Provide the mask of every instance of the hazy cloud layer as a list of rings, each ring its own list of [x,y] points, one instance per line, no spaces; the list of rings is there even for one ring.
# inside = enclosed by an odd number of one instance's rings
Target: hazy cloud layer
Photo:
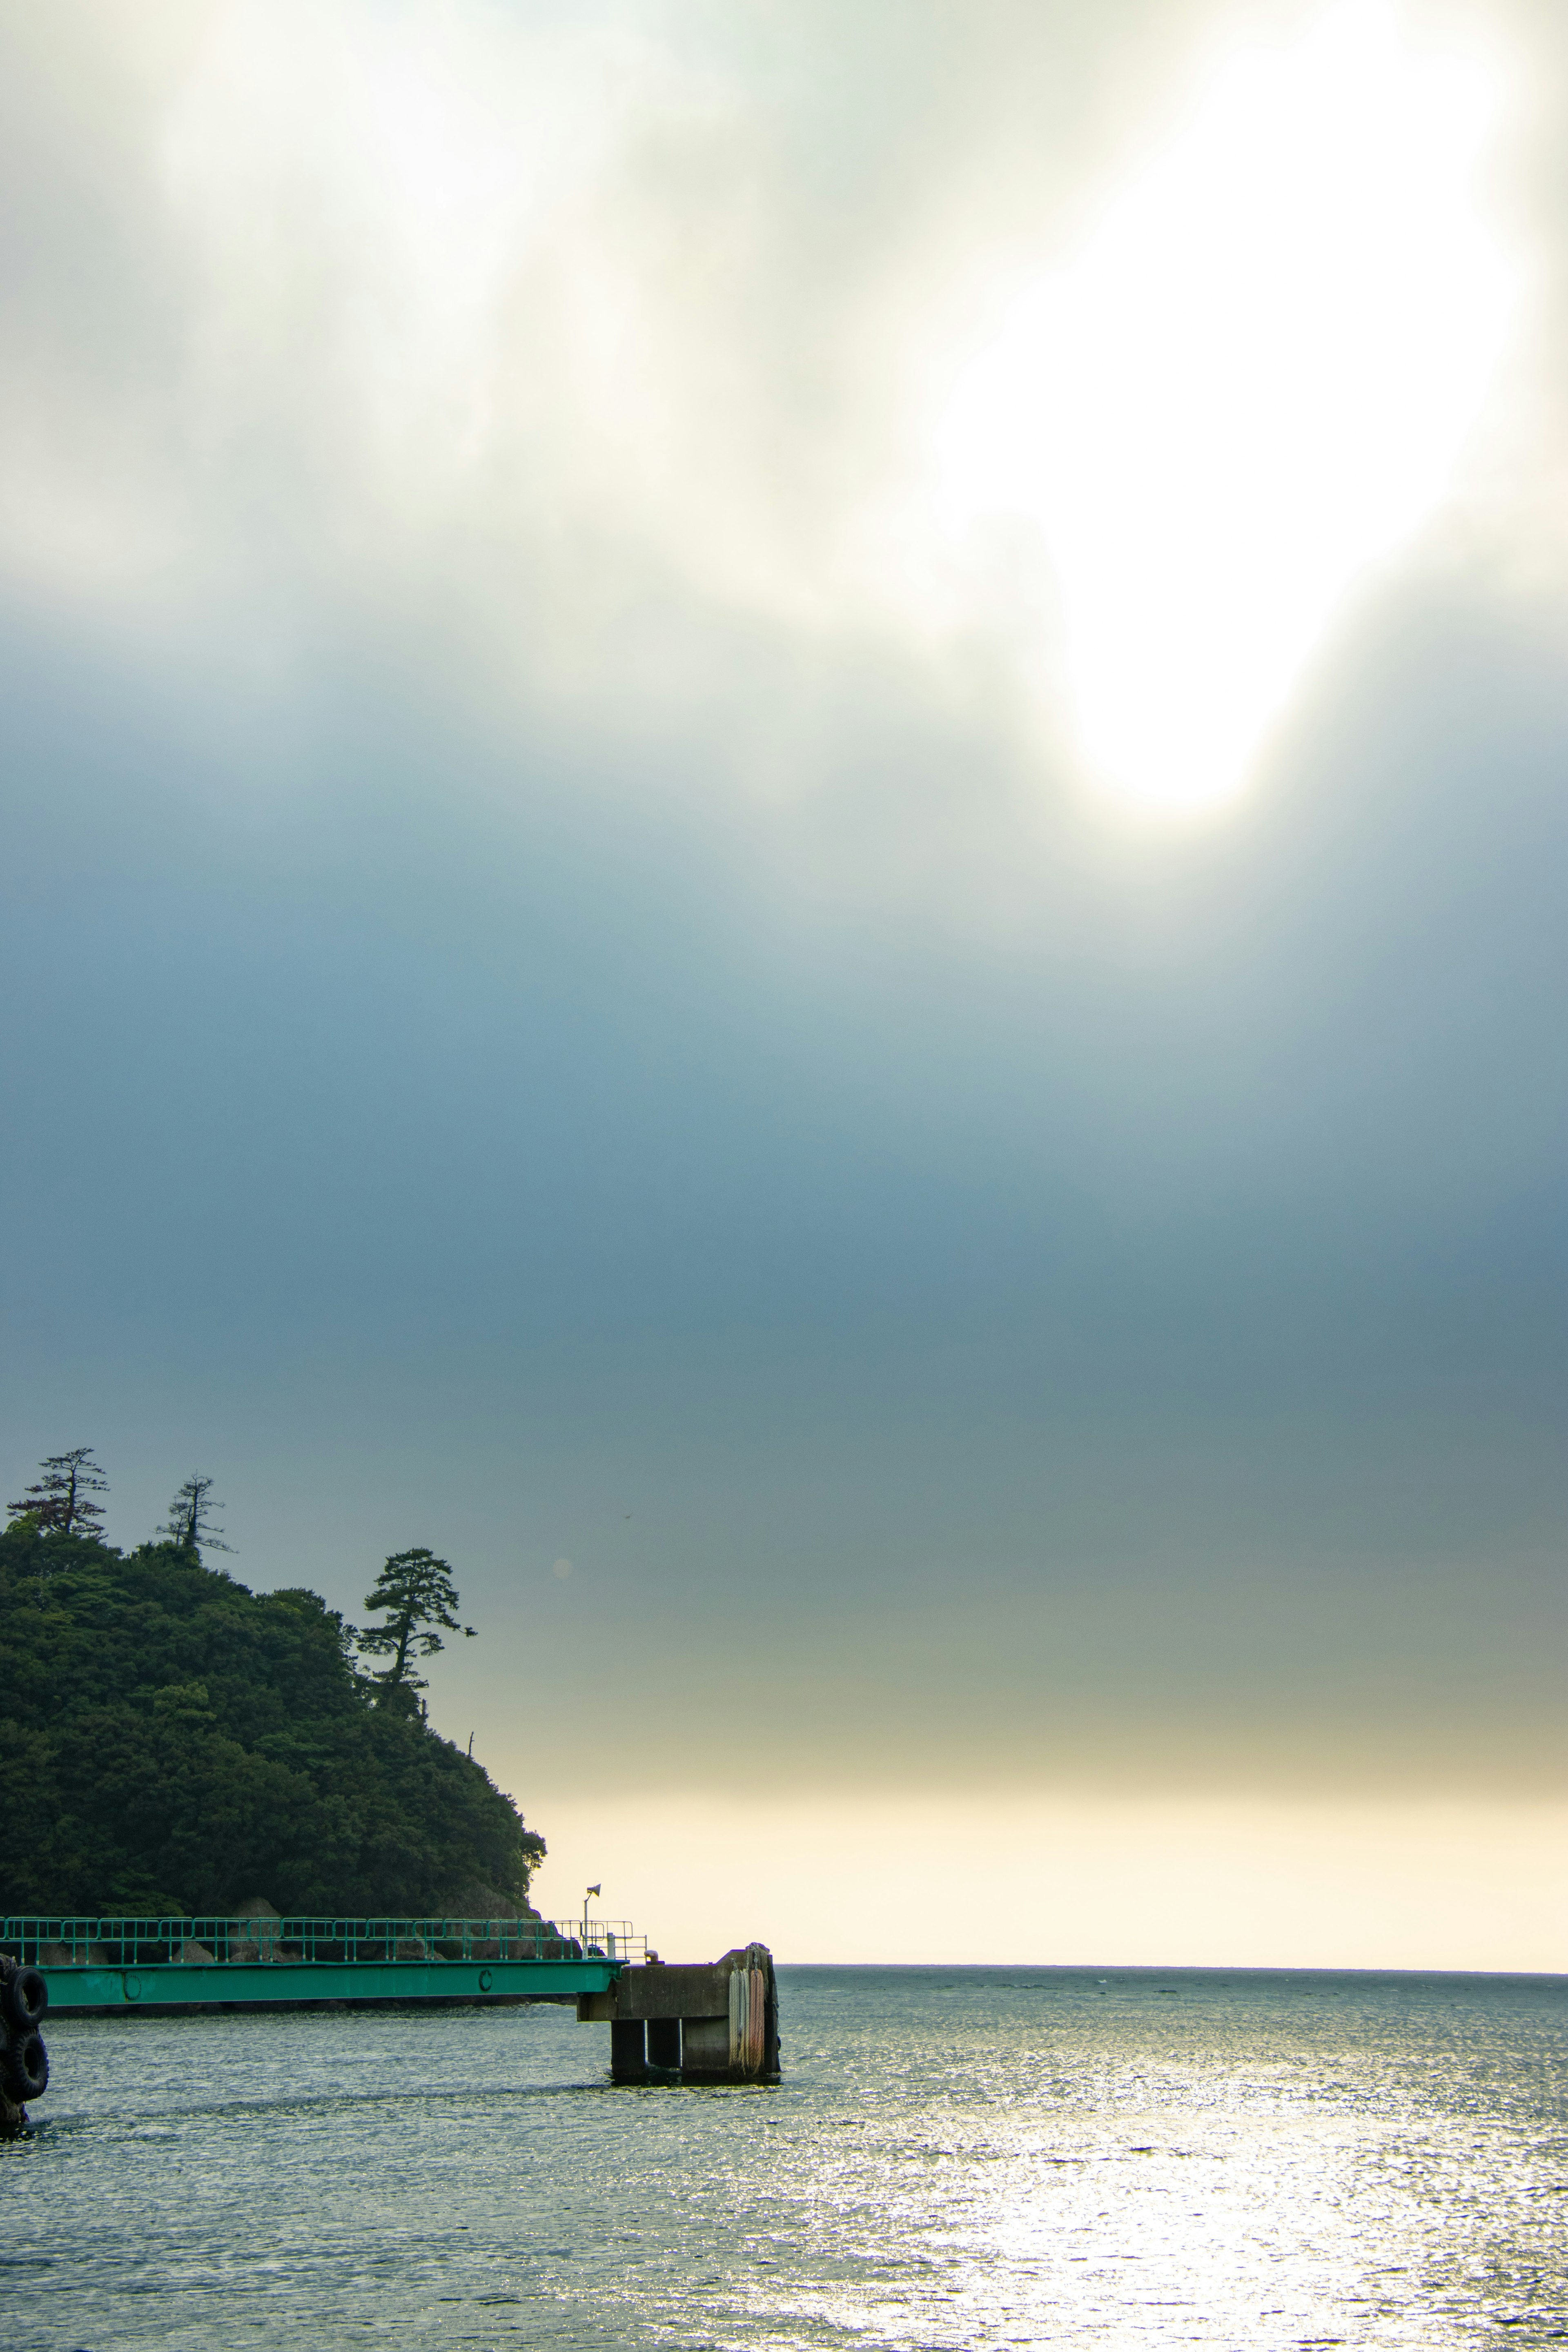
[[[1077,774],[1065,652],[1037,532],[945,533],[927,444],[943,386],[1187,104],[1222,34],[1289,45],[1318,7],[400,7],[8,8],[0,158],[0,567],[4,567],[6,1374],[12,1463],[91,1438],[115,1475],[115,1535],[139,1536],[195,1460],[219,1474],[247,1580],[318,1581],[350,1607],[394,1543],[444,1549],[494,1641],[437,1689],[530,1780],[551,1745],[519,1724],[519,1687],[600,1721],[593,1773],[696,1782],[714,1751],[762,1738],[787,1780],[1509,1790],[1560,1782],[1563,1307],[1561,456],[1547,427],[1563,379],[1562,29],[1544,7],[1406,9],[1407,37],[1489,43],[1517,63],[1477,202],[1520,273],[1516,326],[1449,501],[1345,603],[1247,795],[1198,824],[1129,821]]]

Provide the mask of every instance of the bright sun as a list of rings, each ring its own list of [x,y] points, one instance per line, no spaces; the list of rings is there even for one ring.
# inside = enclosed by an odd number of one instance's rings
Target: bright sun
[[[1096,779],[1133,802],[1184,811],[1215,805],[1243,785],[1303,672],[1359,578],[1404,543],[1443,499],[1495,374],[1518,301],[1518,271],[1481,223],[1473,199],[1477,165],[1498,110],[1500,74],[1482,59],[1421,57],[1404,42],[1387,0],[1337,0],[1292,47],[1235,55],[1216,69],[1184,126],[1110,203],[1075,258],[1026,289],[955,384],[937,432],[943,520],[960,533],[984,514],[1011,513],[1039,526],[1058,586],[1082,755]]]

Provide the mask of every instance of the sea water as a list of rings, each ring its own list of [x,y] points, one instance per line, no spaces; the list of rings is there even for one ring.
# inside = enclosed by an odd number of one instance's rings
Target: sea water
[[[53,2081],[29,2138],[0,2149],[0,2340],[9,2352],[104,2352],[120,2346],[685,2347],[1520,2347],[1568,2340],[1568,1979],[1186,1971],[783,1969],[784,2081],[776,2086],[612,2088],[605,2027],[578,2026],[571,2008],[50,2020]]]

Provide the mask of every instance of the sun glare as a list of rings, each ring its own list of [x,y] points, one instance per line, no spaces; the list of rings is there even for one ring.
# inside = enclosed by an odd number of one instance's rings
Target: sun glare
[[[1415,51],[1384,0],[1340,0],[1289,47],[1235,53],[1216,68],[1185,125],[1111,201],[1068,265],[1028,286],[955,384],[937,431],[943,521],[961,535],[984,516],[1010,513],[1039,527],[1058,587],[1082,758],[1092,777],[1133,803],[1183,811],[1215,806],[1244,785],[1308,665],[1359,580],[1404,544],[1444,499],[1498,367],[1517,301],[1517,271],[1477,212],[1476,171],[1499,111],[1503,76],[1494,59]]]

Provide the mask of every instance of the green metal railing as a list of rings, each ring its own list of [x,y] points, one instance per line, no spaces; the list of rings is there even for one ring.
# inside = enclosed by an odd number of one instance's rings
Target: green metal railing
[[[40,1966],[48,1980],[51,2009],[104,2010],[284,2005],[317,2001],[445,2001],[565,1997],[609,1990],[625,1965],[646,1957],[646,1941],[625,1922],[586,1920],[563,1930],[557,1922],[537,1918],[443,1918],[29,1916],[0,1918],[0,1952]]]
[[[646,1958],[646,1940],[626,1921],[575,1920],[565,1927],[541,1917],[470,1918],[403,1917],[355,1918],[300,1916],[163,1917],[8,1916],[0,1920],[0,1952],[43,1966],[129,1967],[211,1963],[405,1963],[438,1961],[610,1959],[624,1963]]]

